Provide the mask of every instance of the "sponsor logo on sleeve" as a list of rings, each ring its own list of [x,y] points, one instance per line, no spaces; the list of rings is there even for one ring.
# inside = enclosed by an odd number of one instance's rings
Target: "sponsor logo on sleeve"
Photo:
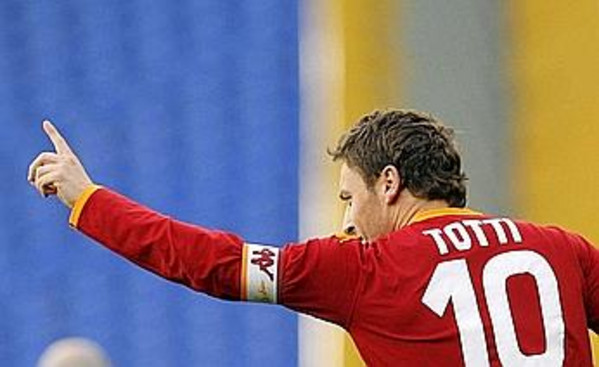
[[[243,300],[254,302],[273,303],[277,303],[277,296],[279,251],[276,247],[246,243],[243,249],[241,289],[241,295]]]

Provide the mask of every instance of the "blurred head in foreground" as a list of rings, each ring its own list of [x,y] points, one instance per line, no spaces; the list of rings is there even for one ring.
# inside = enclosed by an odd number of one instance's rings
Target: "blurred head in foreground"
[[[108,358],[102,348],[97,344],[87,339],[74,337],[61,339],[49,345],[38,360],[37,367],[110,367],[110,363]]]

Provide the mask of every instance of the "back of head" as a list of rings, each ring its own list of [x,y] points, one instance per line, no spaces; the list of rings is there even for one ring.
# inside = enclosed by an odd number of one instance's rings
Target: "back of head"
[[[377,110],[361,118],[340,140],[336,148],[329,152],[335,160],[343,160],[349,167],[358,169],[367,185],[371,188],[385,166],[392,165],[396,167],[400,175],[403,187],[407,189],[416,197],[428,200],[444,200],[452,207],[464,207],[466,203],[466,177],[462,170],[461,159],[455,144],[453,130],[429,114],[413,110],[397,109]]]
[[[37,367],[109,367],[110,363],[102,348],[97,344],[89,340],[82,338],[65,338],[57,341],[48,346],[38,360]]]

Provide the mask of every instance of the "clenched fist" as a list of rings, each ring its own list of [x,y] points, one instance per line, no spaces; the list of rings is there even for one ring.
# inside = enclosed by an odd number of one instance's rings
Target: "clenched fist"
[[[46,120],[43,123],[43,128],[53,145],[56,152],[43,152],[36,157],[29,167],[28,176],[28,180],[43,196],[56,195],[67,207],[72,208],[76,201],[86,188],[93,184],[78,158],[73,152],[65,140],[50,121]]]

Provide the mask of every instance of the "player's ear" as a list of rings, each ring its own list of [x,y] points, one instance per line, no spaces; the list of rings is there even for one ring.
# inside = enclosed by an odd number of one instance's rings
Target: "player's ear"
[[[398,198],[402,188],[402,183],[400,175],[398,170],[395,166],[391,165],[386,165],[383,169],[380,176],[383,192],[384,197],[387,204],[393,204]]]

